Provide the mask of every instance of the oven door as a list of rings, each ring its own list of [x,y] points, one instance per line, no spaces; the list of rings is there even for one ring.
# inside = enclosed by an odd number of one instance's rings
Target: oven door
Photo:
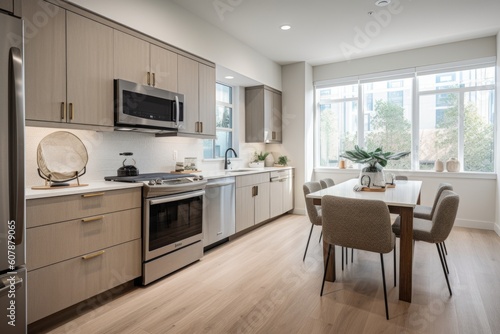
[[[144,201],[144,224],[143,228],[144,248],[144,260],[147,261],[202,240],[203,195],[206,191],[202,190],[182,194],[146,199]]]

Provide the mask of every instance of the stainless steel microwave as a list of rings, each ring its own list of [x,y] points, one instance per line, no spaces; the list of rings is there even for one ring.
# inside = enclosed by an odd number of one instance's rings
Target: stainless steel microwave
[[[184,95],[164,90],[119,79],[114,79],[115,97],[115,128],[118,130],[132,130],[150,132],[171,131],[175,131],[182,126],[184,118]]]

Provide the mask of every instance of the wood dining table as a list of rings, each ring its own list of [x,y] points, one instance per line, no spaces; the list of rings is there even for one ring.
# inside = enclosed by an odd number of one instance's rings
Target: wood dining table
[[[354,188],[358,183],[358,179],[352,179],[307,195],[308,198],[312,198],[315,205],[321,205],[321,198],[326,195],[330,195],[348,198],[361,199],[381,200],[387,204],[390,212],[400,215],[401,219],[400,252],[400,262],[399,266],[400,270],[399,281],[399,299],[407,302],[411,302],[412,296],[412,274],[413,252],[413,212],[416,205],[420,204],[421,181],[403,180],[396,180],[393,187],[386,187],[384,191],[355,191]],[[330,258],[326,280],[334,282],[336,278],[335,269],[335,258],[334,247],[332,247],[332,256]],[[328,244],[323,240],[323,253],[325,262],[328,248]]]

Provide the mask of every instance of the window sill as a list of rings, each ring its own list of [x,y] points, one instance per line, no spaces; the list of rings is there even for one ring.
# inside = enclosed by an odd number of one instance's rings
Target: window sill
[[[423,177],[430,178],[450,178],[473,179],[486,179],[497,180],[497,173],[473,172],[446,172],[424,171],[414,171],[398,170],[384,169],[385,171],[393,173],[397,175],[405,175],[410,178],[414,177],[415,178]],[[354,168],[350,168],[342,169],[331,167],[320,167],[314,169],[314,172],[321,173],[342,173],[358,175],[361,169]]]

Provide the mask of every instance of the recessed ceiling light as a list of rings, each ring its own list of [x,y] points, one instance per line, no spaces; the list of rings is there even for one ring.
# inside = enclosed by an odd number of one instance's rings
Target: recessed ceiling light
[[[232,76],[225,76],[225,79],[234,79],[234,77]]]
[[[378,0],[375,2],[375,6],[376,5],[380,7],[384,7],[390,4],[391,2],[391,0]]]
[[[284,25],[283,25],[279,28],[282,30],[286,30],[284,31],[291,29],[291,26],[286,24]]]

